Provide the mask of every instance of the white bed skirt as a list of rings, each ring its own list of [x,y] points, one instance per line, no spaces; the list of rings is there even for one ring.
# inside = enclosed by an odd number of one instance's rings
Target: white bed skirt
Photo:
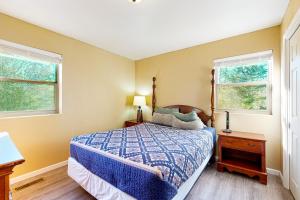
[[[93,196],[98,199],[105,200],[135,200],[135,198],[125,193],[99,177],[95,175],[88,170],[74,159],[70,157],[68,160],[68,175],[84,188],[88,192]],[[178,189],[178,194],[171,200],[183,200],[187,195],[207,165],[212,155],[212,152],[203,162],[201,165],[187,181]]]

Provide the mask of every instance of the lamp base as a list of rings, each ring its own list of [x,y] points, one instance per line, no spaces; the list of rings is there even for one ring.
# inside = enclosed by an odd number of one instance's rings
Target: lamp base
[[[143,122],[143,116],[141,107],[139,105],[139,107],[137,111],[137,122],[139,122],[139,123]]]
[[[222,132],[227,133],[232,133],[232,130],[228,129],[223,129]]]

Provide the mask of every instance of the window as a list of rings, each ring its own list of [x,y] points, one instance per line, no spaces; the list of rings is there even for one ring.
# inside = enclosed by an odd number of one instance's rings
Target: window
[[[26,115],[43,114],[58,113],[60,109],[60,81],[61,56],[56,54],[16,44],[2,40],[0,40],[0,116],[15,116]]]
[[[273,62],[272,55],[272,50],[258,53],[216,60],[214,63],[216,71],[216,108],[221,111],[224,110],[242,112],[271,114],[271,78],[270,76]]]

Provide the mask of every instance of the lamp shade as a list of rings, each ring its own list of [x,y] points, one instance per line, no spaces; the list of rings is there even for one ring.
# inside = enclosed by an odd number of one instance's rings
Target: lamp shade
[[[134,98],[133,105],[138,106],[145,106],[146,104],[146,100],[145,96],[134,96]]]

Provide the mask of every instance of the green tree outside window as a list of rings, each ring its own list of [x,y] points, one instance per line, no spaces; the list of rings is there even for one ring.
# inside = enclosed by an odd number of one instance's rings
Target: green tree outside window
[[[267,97],[268,93],[269,65],[269,61],[263,62],[233,66],[219,67],[217,71],[218,75],[217,86],[217,108],[224,110],[243,110],[266,111],[268,108],[268,99]]]
[[[48,111],[56,109],[56,99],[57,69],[57,64],[49,63],[27,59],[27,58],[13,56],[2,54],[0,54],[0,112],[30,111]]]

